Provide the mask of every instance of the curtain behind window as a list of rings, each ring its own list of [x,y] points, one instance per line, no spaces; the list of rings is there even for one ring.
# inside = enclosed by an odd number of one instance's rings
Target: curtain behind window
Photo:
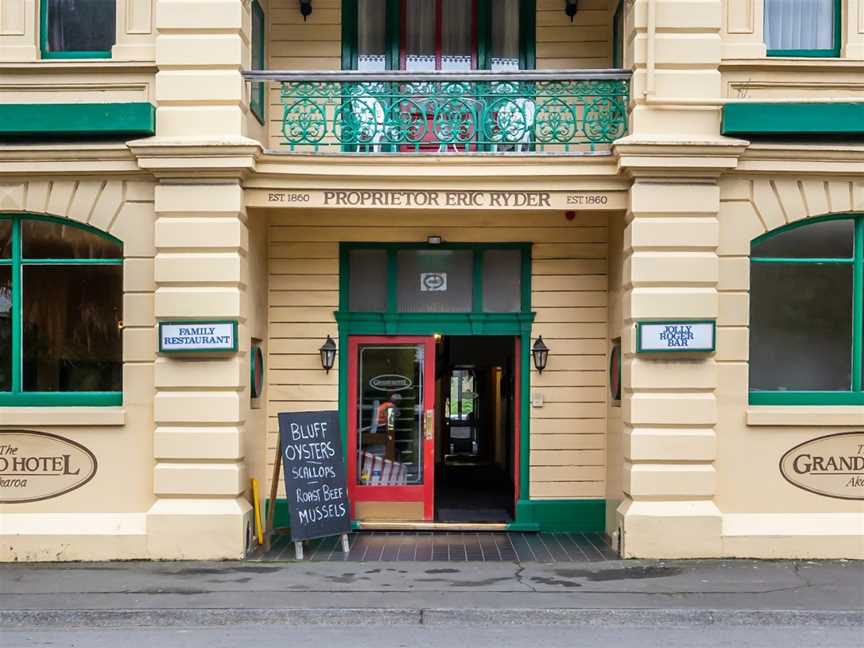
[[[93,52],[110,51],[115,42],[116,0],[47,0],[47,51],[52,52]]]
[[[829,50],[834,48],[834,16],[835,0],[765,0],[765,40],[768,50]]]

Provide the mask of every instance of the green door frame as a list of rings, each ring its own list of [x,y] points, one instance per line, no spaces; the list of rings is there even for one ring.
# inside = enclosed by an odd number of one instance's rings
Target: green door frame
[[[344,446],[347,454],[348,362],[348,337],[354,335],[397,336],[401,335],[488,336],[512,336],[520,338],[519,376],[520,386],[519,421],[519,498],[514,509],[515,521],[508,526],[513,530],[537,531],[541,527],[538,523],[520,519],[522,512],[530,511],[530,397],[531,328],[536,314],[530,311],[531,279],[531,243],[452,244],[430,245],[422,243],[386,244],[340,243],[339,310],[334,312],[338,327],[339,372],[338,376],[339,414]],[[399,313],[395,300],[396,250],[425,249],[431,250],[466,249],[474,250],[474,304],[482,306],[482,251],[498,249],[517,249],[522,251],[521,276],[521,312],[505,313]],[[348,256],[353,249],[380,249],[388,252],[388,312],[350,312],[348,295],[350,278]]]

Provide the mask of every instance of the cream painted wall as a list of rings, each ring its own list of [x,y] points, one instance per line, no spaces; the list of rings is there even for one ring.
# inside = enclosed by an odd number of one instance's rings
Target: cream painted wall
[[[123,406],[107,408],[10,408],[0,409],[0,429],[23,429],[54,433],[82,444],[95,454],[99,465],[93,480],[66,495],[38,502],[0,505],[0,560],[96,560],[110,557],[143,558],[148,556],[145,515],[153,501],[153,410],[155,339],[153,260],[154,191],[151,181],[62,177],[52,180],[0,181],[0,212],[26,212],[56,216],[91,225],[124,241],[123,358]]]
[[[277,436],[276,414],[282,411],[337,407],[338,366],[327,375],[321,370],[318,348],[326,335],[338,337],[333,312],[338,306],[338,242],[345,241],[415,242],[437,233],[450,242],[533,241],[532,305],[537,315],[532,335],[542,335],[552,350],[548,368],[541,376],[532,371],[530,391],[544,394],[545,406],[531,409],[531,495],[533,499],[600,498],[605,496],[606,360],[607,307],[606,286],[607,214],[579,212],[571,223],[562,214],[458,213],[399,213],[398,225],[391,218],[352,211],[273,211],[270,223],[270,303],[269,420],[266,458],[270,475]]]

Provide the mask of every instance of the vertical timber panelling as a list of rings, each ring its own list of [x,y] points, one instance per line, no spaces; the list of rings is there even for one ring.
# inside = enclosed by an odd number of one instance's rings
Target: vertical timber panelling
[[[318,349],[327,334],[336,337],[337,328],[333,313],[338,307],[339,241],[404,242],[424,241],[428,234],[441,234],[448,242],[506,242],[533,241],[532,306],[537,315],[532,336],[542,335],[552,350],[547,370],[541,376],[531,371],[531,389],[544,393],[544,407],[531,409],[531,495],[532,499],[603,498],[605,493],[605,455],[606,403],[605,380],[607,313],[606,279],[607,215],[583,212],[570,222],[560,214],[442,214],[401,212],[398,226],[393,225],[394,219],[346,210],[335,212],[273,211],[269,228],[270,271],[267,474],[271,473],[277,437],[277,412],[338,407],[338,366],[328,375],[321,368]]]

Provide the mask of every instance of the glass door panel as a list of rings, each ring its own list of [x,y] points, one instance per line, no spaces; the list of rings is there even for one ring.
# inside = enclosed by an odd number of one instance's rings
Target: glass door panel
[[[352,337],[349,343],[349,486],[355,517],[361,519],[394,518],[430,520],[433,514],[434,444],[434,370],[435,348],[433,339],[412,337],[388,338]]]

